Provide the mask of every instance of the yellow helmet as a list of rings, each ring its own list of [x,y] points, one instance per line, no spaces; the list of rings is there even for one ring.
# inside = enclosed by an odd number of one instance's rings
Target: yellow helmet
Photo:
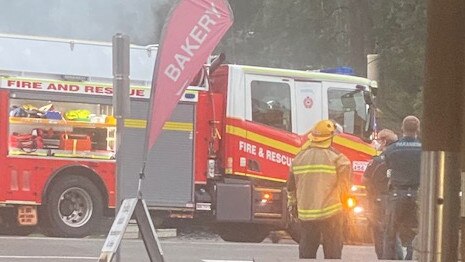
[[[318,142],[324,141],[329,139],[333,137],[336,129],[335,125],[332,121],[328,120],[321,120],[312,128],[308,136],[308,137],[311,141]]]

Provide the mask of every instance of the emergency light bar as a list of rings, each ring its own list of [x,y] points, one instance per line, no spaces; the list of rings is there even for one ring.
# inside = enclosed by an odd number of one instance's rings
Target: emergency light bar
[[[355,74],[354,70],[350,67],[346,67],[342,66],[340,67],[327,68],[323,69],[317,70],[318,72],[329,73],[337,74],[348,75],[355,75]]]

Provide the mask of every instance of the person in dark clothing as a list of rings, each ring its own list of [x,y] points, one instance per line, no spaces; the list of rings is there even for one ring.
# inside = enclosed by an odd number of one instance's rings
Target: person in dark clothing
[[[363,180],[367,190],[367,197],[372,216],[369,217],[370,225],[372,229],[375,249],[378,259],[382,259],[384,236],[386,226],[385,221],[387,200],[388,198],[388,185],[389,179],[387,176],[387,169],[384,158],[385,158],[384,154],[377,156],[376,155],[368,165],[364,173]],[[397,135],[392,131],[388,129],[383,129],[378,133],[376,141],[378,142],[377,150],[384,151],[386,147],[394,142],[398,139]],[[401,246],[397,245],[397,251],[398,257],[401,257],[402,251]]]
[[[383,259],[396,259],[396,254],[395,249],[397,236],[399,236],[403,245],[407,247],[406,260],[411,260],[413,253],[412,242],[416,234],[416,230],[418,226],[417,207],[416,198],[420,180],[421,142],[417,137],[420,129],[420,120],[414,116],[408,116],[403,119],[402,128],[403,136],[401,139],[387,147],[384,153],[389,179],[389,194],[387,212],[387,227],[385,235],[383,254]]]

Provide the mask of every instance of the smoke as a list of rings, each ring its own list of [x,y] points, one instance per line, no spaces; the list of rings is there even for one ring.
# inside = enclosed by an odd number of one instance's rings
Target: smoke
[[[1,5],[0,14],[0,33],[54,37],[98,41],[110,42],[114,34],[121,33],[129,35],[132,43],[142,45],[157,43],[162,25],[171,6],[173,1],[165,0],[52,0],[43,1],[31,0],[0,0]]]

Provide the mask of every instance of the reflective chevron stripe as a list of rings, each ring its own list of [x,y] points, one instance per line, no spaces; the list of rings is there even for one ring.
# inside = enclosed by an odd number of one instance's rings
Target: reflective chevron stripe
[[[332,205],[322,209],[313,209],[315,210],[307,209],[298,209],[298,217],[301,219],[314,219],[327,217],[332,215],[342,210],[342,206],[341,202],[336,204]]]
[[[293,173],[297,175],[300,174],[320,173],[336,174],[336,167],[329,165],[303,165],[301,166],[293,166]]]

